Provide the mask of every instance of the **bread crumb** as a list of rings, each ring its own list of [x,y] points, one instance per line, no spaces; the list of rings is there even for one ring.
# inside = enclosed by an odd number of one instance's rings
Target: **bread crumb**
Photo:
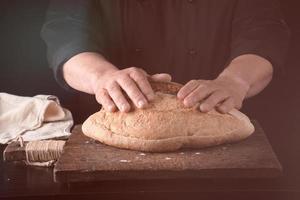
[[[119,161],[125,163],[132,162],[130,160],[121,160]]]

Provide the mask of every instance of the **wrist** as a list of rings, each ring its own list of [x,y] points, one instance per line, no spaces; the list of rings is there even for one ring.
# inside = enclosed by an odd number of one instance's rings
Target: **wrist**
[[[84,52],[74,56],[66,62],[63,66],[63,76],[66,82],[73,88],[77,90],[91,94],[95,94],[96,88],[98,84],[100,79],[103,75],[108,73],[112,71],[116,71],[118,70],[115,66],[110,63],[101,55],[97,53],[91,52]]]
[[[226,82],[231,82],[234,86],[235,84],[235,88],[237,88],[241,91],[242,90],[245,95],[246,97],[246,95],[250,89],[251,88],[251,84],[246,80],[241,77],[237,74],[229,72],[222,72],[217,78],[217,80],[222,80]]]
[[[105,61],[96,67],[95,68],[91,74],[90,83],[90,85],[94,94],[96,93],[99,83],[101,80],[105,80],[107,78],[105,77],[110,77],[112,73],[113,73],[119,70],[119,69],[115,67],[115,66],[110,63],[106,61]]]

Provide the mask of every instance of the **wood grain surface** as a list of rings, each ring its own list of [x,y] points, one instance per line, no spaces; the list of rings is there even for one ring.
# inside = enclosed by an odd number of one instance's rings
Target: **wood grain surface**
[[[62,182],[75,182],[128,179],[167,179],[190,178],[258,178],[275,177],[281,175],[281,166],[269,143],[267,138],[259,124],[255,121],[252,121],[256,129],[255,133],[245,140],[238,143],[222,145],[214,147],[201,149],[185,149],[180,151],[167,153],[146,153],[135,151],[120,149],[102,144],[83,135],[81,131],[81,125],[75,126],[72,134],[64,147],[64,151],[57,163],[54,169],[54,175],[55,181]]]

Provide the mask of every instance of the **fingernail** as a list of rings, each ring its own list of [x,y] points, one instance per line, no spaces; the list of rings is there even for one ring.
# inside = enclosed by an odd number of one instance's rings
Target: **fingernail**
[[[138,103],[138,107],[141,108],[145,106],[146,102],[142,101],[144,100],[139,100]]]
[[[179,92],[177,95],[177,98],[182,99],[182,96]]]
[[[123,104],[122,106],[121,104],[121,110],[122,112],[126,112],[127,108],[127,106]]]
[[[191,105],[192,104],[188,101],[184,100],[183,103],[186,107],[190,107]]]
[[[203,112],[206,112],[206,104],[201,104],[200,106],[200,110]]]
[[[219,106],[219,111],[224,114],[228,112],[226,108],[220,107]]]
[[[148,96],[148,100],[151,101],[154,99],[154,94],[149,94]]]
[[[114,109],[114,106],[113,105],[109,105],[108,108],[108,109],[111,113]]]

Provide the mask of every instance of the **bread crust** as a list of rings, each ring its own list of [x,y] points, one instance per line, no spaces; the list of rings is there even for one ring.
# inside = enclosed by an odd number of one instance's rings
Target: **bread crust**
[[[108,145],[114,146],[120,148],[149,152],[159,152],[174,151],[183,148],[200,148],[235,142],[239,141],[248,137],[254,132],[254,127],[247,116],[235,109],[227,114],[222,114],[214,110],[207,113],[202,113],[198,110],[199,104],[191,108],[185,108],[181,102],[175,96],[181,86],[177,84],[170,83],[169,85],[164,83],[163,87],[154,87],[156,92],[155,98],[146,109],[139,109],[134,107],[132,112],[127,113],[117,112],[113,113],[107,112],[103,109],[89,117],[82,126],[82,130],[85,135]],[[172,90],[167,88],[172,86]]]

